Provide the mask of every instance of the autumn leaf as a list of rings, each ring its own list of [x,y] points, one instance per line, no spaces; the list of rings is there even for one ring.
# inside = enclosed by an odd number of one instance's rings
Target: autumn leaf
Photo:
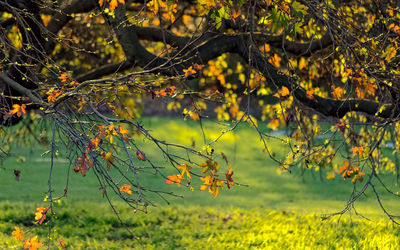
[[[346,69],[344,75],[343,73],[343,77],[347,77],[351,75],[352,73],[352,69]]]
[[[280,67],[280,63],[281,59],[277,54],[274,54],[274,56],[268,59],[268,62],[272,64],[272,65],[276,67]]]
[[[113,143],[113,135],[117,135],[117,133],[115,129],[115,126],[112,124],[111,124],[107,127],[106,131],[106,135],[105,137],[109,139],[110,143]]]
[[[13,108],[8,114],[12,115],[17,114],[18,118],[19,117],[23,114],[26,114],[26,105],[24,104],[21,105],[17,104],[13,104]]]
[[[25,241],[23,247],[24,249],[35,250],[39,247],[40,247],[44,244],[40,242],[37,238],[37,236],[32,237],[34,238],[29,239],[25,239]]]
[[[229,164],[229,163],[228,159],[224,153],[222,151],[221,154],[222,157],[225,161],[228,166]]]
[[[106,160],[107,164],[107,170],[109,171],[111,169],[111,165],[114,161],[113,153],[111,152],[106,152],[108,153],[101,152],[102,159],[105,160]]]
[[[124,193],[128,193],[126,194],[131,195],[132,191],[130,190],[131,188],[131,186],[126,184],[120,187],[120,192]]]
[[[237,21],[235,19],[241,16],[241,15],[239,10],[233,10],[231,16],[231,17],[234,21],[235,22]]]
[[[345,131],[346,125],[344,122],[339,122],[341,123],[337,123],[336,126],[341,132],[342,135]]]
[[[264,52],[269,52],[270,50],[270,45],[267,43],[266,42],[263,46],[261,46],[260,50],[262,51],[260,52],[266,53]]]
[[[82,176],[84,176],[86,175],[87,167],[90,166],[91,166],[92,168],[93,164],[90,160],[87,152],[84,152],[81,157],[78,157],[75,163],[75,167],[73,171],[76,173],[81,172]]]
[[[48,95],[48,99],[47,97],[49,103],[52,103],[56,101],[57,97],[61,95],[63,93],[59,90],[54,90],[52,87],[50,90],[45,93]]]
[[[273,119],[267,126],[273,130],[275,131],[276,130],[279,128],[280,123],[279,119]]]
[[[187,176],[187,178],[191,179],[192,178],[190,174],[189,170],[193,168],[191,167],[186,164],[183,164],[177,167],[177,168],[182,170],[181,175],[182,176],[184,176],[185,172]]]
[[[220,180],[215,178],[215,172],[211,172],[209,176],[201,177],[200,178],[204,183],[201,185],[200,190],[202,191],[207,189],[208,187],[209,192],[215,197],[219,194],[219,190],[223,188],[222,184],[224,183],[224,180]]]
[[[129,141],[129,136],[128,138],[129,132],[127,129],[124,129],[122,123],[120,126],[119,124],[118,131],[124,140],[127,142]]]
[[[334,98],[338,100],[340,100],[342,96],[344,91],[341,87],[336,87],[334,86],[332,87],[333,91],[332,93]]]
[[[298,64],[298,68],[301,70],[307,66],[307,63],[304,57],[301,57]]]
[[[111,0],[109,6],[110,11],[111,11],[115,10],[118,6],[118,2],[122,4],[125,4],[125,0]]]
[[[21,171],[19,170],[15,170],[14,168],[14,174],[16,181],[19,181],[20,179],[20,175]]]
[[[287,97],[290,93],[288,88],[284,86],[282,86],[282,89],[278,91],[279,92],[273,95],[278,98],[283,98]]]
[[[160,9],[159,0],[152,0],[148,2],[147,5],[147,6],[153,10],[154,15],[158,15],[156,14],[158,13]]]
[[[177,184],[179,187],[183,178],[183,176],[179,175],[171,175],[173,176],[168,176],[167,181],[166,179],[165,183],[170,184]]]
[[[97,137],[95,138],[90,140],[89,144],[88,142],[87,148],[88,150],[94,148],[92,147],[96,148],[100,145],[102,144],[102,139],[101,139]]]
[[[354,175],[354,176],[352,180],[352,184],[355,184],[358,179],[360,183],[363,182],[363,178],[364,180],[363,175],[364,177],[365,173],[358,171],[358,173]]]
[[[46,214],[49,209],[51,208],[49,207],[45,207],[47,208],[41,207],[35,209],[38,211],[35,213],[35,221],[39,221],[39,224],[42,224],[46,217]]]
[[[69,78],[68,74],[64,73],[62,74],[57,78],[61,80],[61,82],[67,82],[68,76]]]
[[[374,84],[370,83],[369,82],[366,86],[366,91],[369,95],[374,96],[375,96],[375,88]]]
[[[58,239],[60,245],[62,249],[67,249],[65,247],[66,245],[67,244],[60,239]]]
[[[143,152],[139,150],[137,150],[136,153],[137,158],[142,161],[146,161],[146,157],[144,153],[145,152]]]
[[[364,148],[362,147],[353,147],[352,150],[352,155],[355,156],[355,155],[362,156],[363,152],[364,152]]]
[[[185,76],[186,78],[191,75],[196,73],[196,70],[192,68],[194,67],[192,66],[191,66],[187,69],[183,69],[183,71],[185,74]]]
[[[200,65],[196,63],[194,66],[194,69],[200,71],[198,70],[202,70],[203,66],[204,65]]]
[[[233,174],[232,167],[230,167],[225,174],[226,179],[226,183],[229,190],[230,188],[230,187],[234,185],[233,176]]]
[[[15,227],[15,229],[12,233],[12,234],[16,240],[23,240],[23,237],[24,231],[20,230],[20,228],[19,227]]]
[[[314,93],[314,89],[310,90],[307,90],[306,93],[308,98],[310,99],[314,99],[314,95],[313,97]]]

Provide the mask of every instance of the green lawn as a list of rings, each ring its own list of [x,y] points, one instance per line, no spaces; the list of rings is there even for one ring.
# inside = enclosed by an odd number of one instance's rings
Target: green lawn
[[[308,171],[303,175],[296,169],[290,173],[277,174],[278,165],[266,156],[254,130],[245,124],[233,133],[226,134],[214,147],[216,153],[223,151],[227,156],[234,171],[234,180],[250,186],[235,186],[228,191],[225,187],[216,199],[206,191],[199,191],[200,182],[194,181],[194,192],[183,186],[169,185],[151,173],[142,175],[142,183],[155,189],[173,191],[185,198],[167,197],[172,205],[168,206],[156,197],[152,197],[158,207],[150,207],[147,215],[140,213],[135,214],[118,201],[116,206],[123,210],[121,215],[133,232],[141,238],[140,242],[130,239],[128,234],[118,222],[99,191],[96,179],[89,170],[86,178],[71,171],[68,195],[56,209],[57,234],[73,248],[117,248],[139,246],[143,248],[168,248],[181,247],[210,248],[281,247],[320,247],[325,248],[348,247],[387,247],[398,248],[399,228],[388,222],[370,189],[356,204],[357,211],[372,219],[372,223],[353,214],[346,215],[338,224],[338,218],[327,221],[320,220],[321,215],[338,211],[344,207],[353,187],[349,181],[344,181],[339,175],[333,180],[321,180],[317,171]],[[3,160],[0,178],[0,231],[7,247],[17,245],[10,235],[15,225],[27,230],[31,227],[36,207],[47,205],[42,201],[46,194],[49,165],[49,158],[39,156],[48,149],[40,148],[29,149],[20,147],[12,150],[13,155]],[[189,146],[194,141],[198,150],[204,145],[199,123],[174,119],[155,118],[142,120],[145,127],[151,129],[152,135]],[[62,194],[65,186],[68,165],[64,154],[60,151],[53,174],[53,184],[56,194]],[[157,159],[157,165],[168,167],[164,171],[168,174],[173,173],[158,152],[142,139],[138,137],[137,142],[149,158]],[[382,201],[387,209],[394,213],[400,211],[400,199],[396,199],[378,188],[382,194]],[[227,126],[207,121],[204,125],[207,139],[214,139],[219,133]],[[273,141],[268,145],[278,152],[277,156],[284,157],[286,145]],[[384,180],[395,192],[400,190],[394,184],[392,176],[384,176]],[[33,231],[41,236],[45,241],[45,228],[33,226]],[[21,169],[21,181],[16,182],[11,169]],[[17,162],[18,156],[24,156],[28,161]]]

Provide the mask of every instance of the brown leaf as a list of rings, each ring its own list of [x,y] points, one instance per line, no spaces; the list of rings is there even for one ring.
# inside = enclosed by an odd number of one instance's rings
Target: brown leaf
[[[137,158],[142,161],[146,161],[146,157],[144,153],[145,152],[143,152],[139,150],[137,150],[136,153]]]
[[[222,151],[221,154],[222,157],[225,161],[228,166],[229,164],[229,163],[228,159],[224,153]]]
[[[17,170],[14,169],[14,173],[16,181],[19,181],[20,179],[20,175],[21,171]]]

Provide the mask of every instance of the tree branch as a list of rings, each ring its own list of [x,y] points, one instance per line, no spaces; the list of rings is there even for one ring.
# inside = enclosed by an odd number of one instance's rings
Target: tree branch
[[[76,81],[81,82],[88,80],[99,78],[103,76],[119,72],[125,70],[129,68],[133,65],[131,62],[127,61],[123,61],[123,62],[112,64],[105,65],[101,67],[97,68],[94,69],[86,73],[80,75],[75,78]]]
[[[137,28],[133,25],[125,25],[128,21],[125,15],[125,10],[123,6],[119,6],[115,11],[115,19],[105,15],[107,21],[115,32],[128,60],[136,60],[139,66],[150,68],[153,73],[158,72],[167,75],[173,75],[182,74],[182,70],[196,63],[202,64],[224,53],[230,52],[239,54],[246,62],[251,61],[252,66],[261,72],[266,78],[279,88],[285,86],[290,90],[298,102],[315,110],[326,116],[331,116],[341,118],[347,113],[353,111],[363,112],[367,114],[384,118],[393,118],[399,116],[400,112],[399,108],[393,105],[386,105],[384,109],[379,112],[382,105],[376,102],[368,100],[357,99],[337,100],[329,98],[325,98],[315,95],[311,98],[307,95],[306,90],[297,84],[295,80],[288,76],[279,73],[277,68],[270,64],[264,56],[256,49],[247,42],[246,35],[221,35],[211,39],[204,44],[192,50],[188,54],[181,58],[168,59],[156,56],[149,52],[140,44],[138,35],[136,33]],[[311,52],[331,42],[329,34],[326,34],[321,40],[307,45],[293,44],[293,51]],[[157,38],[157,36],[149,36],[147,37]]]
[[[32,91],[24,87],[20,84],[10,78],[6,75],[4,74],[0,74],[0,79],[6,84],[12,88],[17,91],[22,95],[28,97],[32,101],[37,104],[39,104],[42,106],[48,106],[48,104],[44,102],[41,98],[34,95]]]

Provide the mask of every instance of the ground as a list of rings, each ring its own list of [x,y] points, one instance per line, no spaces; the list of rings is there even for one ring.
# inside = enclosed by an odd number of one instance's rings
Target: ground
[[[234,133],[227,133],[215,147],[215,153],[224,152],[233,168],[235,181],[249,186],[235,186],[229,190],[225,188],[216,199],[206,191],[199,191],[200,182],[193,181],[193,191],[183,186],[169,185],[151,173],[141,177],[146,179],[145,183],[155,189],[169,190],[184,196],[184,198],[168,197],[169,205],[154,197],[157,207],[148,206],[148,214],[136,213],[119,202],[115,203],[121,210],[121,216],[131,230],[139,239],[133,239],[118,221],[98,189],[95,177],[89,171],[86,177],[71,172],[68,197],[55,207],[56,213],[54,239],[62,239],[70,249],[82,248],[95,249],[104,247],[117,249],[134,247],[143,248],[231,248],[266,247],[279,248],[283,247],[296,248],[312,247],[329,248],[352,247],[369,248],[374,247],[399,249],[400,228],[392,224],[384,215],[371,191],[366,193],[356,205],[357,211],[371,220],[364,219],[353,212],[345,216],[322,220],[326,215],[343,209],[353,187],[349,181],[345,181],[338,175],[334,180],[325,180],[326,172],[307,171],[303,173],[298,169],[293,169],[292,173],[278,173],[278,165],[266,156],[256,134],[248,125],[243,125]],[[43,200],[46,195],[49,164],[49,157],[40,155],[48,149],[42,148],[19,148],[13,150],[13,155],[2,161],[3,172],[0,176],[0,238],[5,239],[0,244],[1,248],[16,246],[21,247],[20,243],[12,239],[11,233],[16,225],[25,231],[33,228],[29,235],[39,234],[39,238],[46,243],[47,225],[38,226],[33,223],[35,208],[47,205]],[[173,142],[194,145],[200,149],[204,144],[199,124],[195,122],[161,118],[144,118],[143,123],[155,135]],[[57,195],[62,193],[65,186],[68,161],[60,149],[53,176],[54,189]],[[137,138],[137,142],[141,145],[148,158],[157,158],[157,165],[168,167],[163,159],[141,138]],[[400,211],[400,201],[381,190],[383,203],[390,212]],[[226,128],[225,124],[206,122],[204,126],[207,139],[215,138],[222,129]],[[271,141],[271,146],[283,156],[286,145]],[[21,169],[21,179],[17,183],[10,169]],[[384,180],[398,190],[392,176],[386,175]],[[224,162],[220,156],[221,164],[225,167]],[[166,169],[167,174],[174,172]],[[21,156],[25,157],[26,161],[21,160]]]

